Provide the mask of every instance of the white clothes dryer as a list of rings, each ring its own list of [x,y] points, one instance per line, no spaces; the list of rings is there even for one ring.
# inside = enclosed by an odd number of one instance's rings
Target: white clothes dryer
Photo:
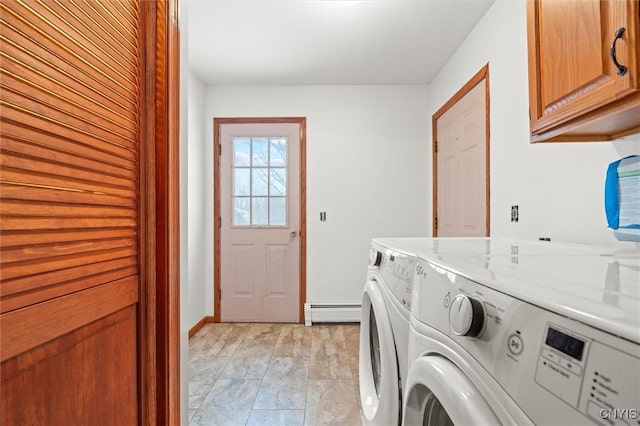
[[[359,376],[361,405],[364,420],[367,425],[389,426],[401,424],[402,400],[402,390],[406,377],[408,365],[408,340],[410,309],[416,254],[425,247],[426,238],[388,238],[372,240],[367,278],[362,298],[360,341]]]
[[[409,338],[409,369],[405,392],[403,425],[535,424],[544,425],[637,425],[640,420],[640,255],[637,251],[617,252],[613,249],[574,245],[487,239],[459,239],[453,240],[431,239],[432,251],[424,250],[416,263]],[[468,244],[485,244],[485,253],[472,255]]]

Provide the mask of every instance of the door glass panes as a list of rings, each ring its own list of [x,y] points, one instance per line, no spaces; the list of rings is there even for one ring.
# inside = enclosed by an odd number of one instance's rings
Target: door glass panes
[[[280,137],[236,137],[233,141],[233,226],[287,226],[287,205],[288,201],[287,192],[287,139]]]
[[[250,204],[249,206],[250,198],[248,197],[235,197],[234,202],[234,225],[250,225]]]
[[[268,192],[268,182],[269,184],[268,169],[266,168],[252,168],[253,177],[252,182],[252,188],[251,195],[256,196],[265,196],[269,195]]]
[[[266,166],[270,163],[268,157],[269,153],[268,150],[269,142],[267,138],[252,138],[252,166]]]
[[[234,173],[234,194],[237,196],[250,196],[250,168],[235,168]]]
[[[286,197],[270,197],[269,211],[270,223],[272,225],[279,225],[283,226],[286,225]]]
[[[272,168],[270,171],[270,176],[269,183],[270,181],[269,191],[269,195],[274,196],[286,196],[286,169],[282,168]]]
[[[270,140],[270,160],[269,164],[273,167],[286,167],[287,161],[287,148],[286,139],[276,139],[274,138]]]
[[[252,197],[251,200],[252,207],[251,209],[252,225],[269,225],[268,214],[268,197]]]
[[[246,167],[250,166],[251,144],[250,138],[235,138],[234,143],[234,166],[239,167]]]

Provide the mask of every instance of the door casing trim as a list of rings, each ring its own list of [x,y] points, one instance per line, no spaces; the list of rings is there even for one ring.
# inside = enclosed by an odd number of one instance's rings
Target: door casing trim
[[[299,284],[300,288],[299,313],[299,323],[304,323],[304,304],[306,300],[306,170],[306,117],[247,117],[243,118],[236,117],[232,118],[214,118],[213,163],[213,187],[214,249],[214,290],[213,294],[214,312],[213,321],[217,323],[221,321],[221,301],[219,296],[221,289],[221,240],[220,235],[221,217],[220,194],[220,126],[225,124],[288,123],[298,124],[300,129],[300,199],[299,203],[300,227],[300,271]]]
[[[487,63],[460,89],[432,116],[432,153],[433,187],[432,192],[433,196],[432,207],[432,236],[437,238],[438,234],[436,223],[438,209],[437,174],[437,158],[436,141],[438,140],[437,131],[437,120],[470,91],[484,80],[485,84],[486,136],[486,169],[485,173],[486,195],[486,236],[490,236],[490,100],[489,77],[489,63]]]
[[[178,15],[178,0],[148,1],[140,2],[144,29],[141,33],[142,61],[141,83],[143,87],[141,128],[140,165],[140,268],[139,343],[139,425],[178,425],[181,420],[181,408],[180,363],[180,226],[179,151],[180,53]]]

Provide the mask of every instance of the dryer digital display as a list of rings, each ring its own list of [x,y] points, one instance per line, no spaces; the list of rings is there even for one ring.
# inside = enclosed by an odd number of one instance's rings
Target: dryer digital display
[[[582,359],[585,342],[551,327],[549,327],[547,333],[545,344],[581,362]]]

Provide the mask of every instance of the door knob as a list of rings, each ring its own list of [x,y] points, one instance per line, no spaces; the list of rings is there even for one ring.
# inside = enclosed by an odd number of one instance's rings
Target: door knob
[[[297,231],[291,231],[290,233],[290,237],[293,238],[295,238],[297,235]]]

